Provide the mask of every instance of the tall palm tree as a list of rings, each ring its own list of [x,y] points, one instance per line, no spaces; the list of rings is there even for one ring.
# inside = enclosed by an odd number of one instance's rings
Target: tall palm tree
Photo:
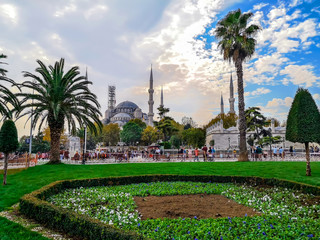
[[[79,67],[75,66],[66,72],[64,72],[64,60],[62,57],[59,62],[55,62],[54,66],[46,67],[42,61],[37,60],[39,67],[34,70],[39,76],[33,74],[29,72],[23,72],[24,77],[31,78],[31,81],[25,81],[22,86],[30,89],[34,93],[22,93],[18,95],[25,97],[21,101],[22,109],[29,110],[20,116],[29,115],[29,119],[33,118],[32,126],[34,129],[38,122],[40,131],[43,124],[47,122],[50,129],[51,146],[50,155],[50,163],[60,163],[59,154],[59,147],[60,137],[66,123],[70,132],[75,133],[77,128],[77,123],[81,128],[85,125],[95,134],[102,129],[102,124],[98,117],[102,115],[99,110],[100,106],[95,95],[89,90],[88,85],[93,83],[88,80],[86,76],[80,76]],[[31,112],[30,108],[34,108]]]
[[[252,37],[260,30],[260,27],[253,24],[247,27],[248,21],[253,15],[253,13],[241,13],[240,9],[229,12],[224,18],[219,21],[214,34],[216,38],[220,40],[218,44],[224,59],[225,60],[233,61],[236,69],[238,81],[238,97],[239,119],[240,143],[240,148],[239,161],[248,161],[248,156],[246,144],[246,130],[245,107],[244,99],[243,76],[243,68],[242,63],[246,60],[250,59],[254,53],[256,44],[256,40]]]
[[[15,94],[12,93],[8,88],[3,85],[2,86],[2,82],[7,82],[11,84],[13,85],[11,86],[17,86],[15,82],[11,79],[7,77],[6,76],[7,70],[1,67],[0,68],[0,116],[11,119],[12,118],[12,110],[19,108],[19,102]],[[2,62],[2,59],[7,58],[7,56],[3,54],[0,54],[0,64],[7,64],[4,62]],[[10,105],[11,105],[13,109],[10,109]]]

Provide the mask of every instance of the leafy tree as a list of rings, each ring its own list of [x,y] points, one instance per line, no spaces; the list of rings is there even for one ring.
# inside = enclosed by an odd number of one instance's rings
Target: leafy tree
[[[2,82],[6,82],[13,85],[11,86],[17,86],[17,84],[11,79],[7,77],[6,76],[7,70],[3,69],[5,68],[0,67],[0,117],[1,115],[6,118],[11,119],[12,117],[12,111],[10,108],[10,104],[16,111],[19,107],[19,101],[16,96],[16,95],[12,93],[9,89],[2,84]],[[1,60],[8,57],[7,56],[2,54],[0,54],[0,64],[6,64]]]
[[[141,127],[141,128],[145,129],[147,126],[145,122],[144,122],[140,119],[135,118],[128,121],[131,122],[135,123]]]
[[[24,72],[24,76],[33,80],[23,82],[22,86],[35,92],[30,94],[25,92],[18,94],[23,97],[21,103],[22,110],[29,110],[20,116],[28,115],[34,119],[32,127],[35,128],[38,123],[40,130],[44,123],[48,123],[50,130],[51,146],[50,163],[60,163],[59,153],[60,147],[60,139],[62,131],[66,122],[70,133],[75,133],[78,124],[82,129],[85,125],[96,134],[97,130],[96,125],[100,131],[103,125],[99,119],[101,115],[99,110],[100,106],[97,99],[96,95],[91,92],[87,86],[93,83],[88,80],[86,76],[80,76],[79,67],[75,66],[64,73],[64,59],[61,59],[52,66],[47,67],[42,61],[37,60],[39,67],[35,69],[36,75],[29,72]],[[33,111],[29,111],[33,107]]]
[[[245,111],[245,115],[246,121],[247,131],[252,131],[254,132],[253,137],[254,140],[260,141],[260,136],[261,136],[265,137],[270,135],[271,131],[265,129],[263,128],[267,125],[266,118],[262,113],[261,115],[260,108],[258,107],[250,107]]]
[[[171,135],[170,142],[171,144],[174,148],[179,149],[182,143],[182,138],[178,135],[173,135],[172,137]]]
[[[102,132],[102,142],[107,146],[113,146],[117,145],[117,144],[120,140],[120,129],[118,124],[114,123],[110,123],[110,124],[104,126]]]
[[[50,143],[47,141],[43,140],[43,134],[42,132],[38,132],[38,134],[33,138],[32,143],[32,151],[33,153],[42,152],[46,152],[50,151]]]
[[[223,126],[226,130],[227,129],[231,127],[236,126],[238,118],[238,116],[234,113],[229,113],[227,114],[221,113],[214,118],[205,126],[203,127],[206,129],[211,126],[220,121],[221,119],[223,122]]]
[[[218,44],[224,59],[225,60],[233,61],[236,69],[238,82],[238,97],[239,119],[240,143],[239,149],[240,147],[239,161],[248,161],[248,154],[246,144],[246,131],[245,108],[244,98],[243,75],[243,67],[242,65],[244,61],[251,58],[255,51],[256,41],[253,36],[259,31],[260,27],[253,24],[247,27],[248,21],[253,15],[253,13],[242,13],[240,9],[230,12],[222,19],[218,23],[214,34],[216,38],[220,40]]]
[[[182,125],[183,125],[185,130],[189,128],[193,128],[197,127],[196,121],[195,123],[194,120],[190,117],[186,117],[185,115],[182,119]]]
[[[205,143],[205,130],[201,128],[192,128],[185,130],[183,133],[183,139],[186,143],[189,146],[198,147],[198,148],[202,147]]]
[[[151,126],[148,126],[143,130],[141,140],[145,142],[146,145],[149,145],[155,142],[159,139],[159,131],[155,128]]]
[[[269,153],[272,159],[272,148],[271,148],[273,144],[276,144],[282,142],[282,140],[281,136],[272,136],[271,130],[269,134],[269,135],[262,138],[259,143],[261,146],[265,146],[269,145],[270,149],[269,148]]]
[[[142,133],[143,129],[137,124],[133,122],[127,122],[123,127],[123,129],[120,133],[120,137],[122,141],[129,145],[134,145],[141,140]]]
[[[155,121],[155,127],[161,131],[163,133],[164,137],[164,141],[168,141],[171,137],[173,135],[179,131],[179,130],[176,123],[173,119],[174,118],[168,117],[166,116],[158,122]]]
[[[210,140],[209,144],[211,145],[209,146],[214,146],[215,144],[215,140],[213,138],[212,140]]]
[[[162,106],[161,106],[157,108],[159,112],[158,113],[158,114],[161,120],[162,119],[166,116],[165,115],[171,110],[168,108],[166,108]]]
[[[294,99],[289,112],[287,120],[286,135],[286,139],[292,142],[297,142],[305,144],[306,157],[306,175],[311,176],[310,156],[309,149],[309,142],[320,142],[320,130],[319,132],[320,114],[318,108],[314,100],[308,90],[302,88],[298,88]]]
[[[9,153],[13,152],[17,150],[19,146],[17,130],[15,125],[13,121],[11,120],[5,120],[3,124],[0,131],[0,151],[4,153],[5,158],[4,159],[4,170],[3,185],[6,185],[7,181],[7,177],[8,159]]]

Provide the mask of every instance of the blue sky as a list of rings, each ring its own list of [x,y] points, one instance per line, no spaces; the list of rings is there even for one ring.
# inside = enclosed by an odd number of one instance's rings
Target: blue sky
[[[318,0],[259,1],[253,0],[132,0],[96,0],[19,1],[0,0],[0,25],[2,34],[0,40],[0,52],[8,55],[7,64],[8,76],[19,82],[24,81],[21,71],[32,71],[37,67],[36,58],[48,64],[52,64],[61,57],[65,58],[67,67],[78,65],[84,75],[87,66],[90,80],[94,82],[90,89],[95,92],[104,112],[107,107],[107,85],[116,84],[116,97],[117,103],[127,100],[135,102],[144,112],[148,111],[148,84],[151,62],[153,66],[155,93],[155,113],[160,101],[160,87],[164,86],[164,105],[170,108],[170,115],[178,121],[184,116],[192,117],[199,125],[205,124],[220,112],[220,93],[224,94],[225,112],[229,111],[229,84],[230,72],[234,70],[234,66],[223,60],[212,33],[219,19],[223,18],[229,11],[240,8],[243,12],[250,11],[254,13],[252,22],[259,25],[264,29],[256,36],[257,42],[256,54],[244,64],[245,96],[246,107],[259,106],[267,117],[276,117],[281,121],[285,120],[296,91],[299,86],[308,88],[319,106],[320,102],[320,4]],[[20,136],[29,132],[29,126],[24,127],[25,118],[17,121]],[[235,93],[237,93],[235,73],[233,74]]]

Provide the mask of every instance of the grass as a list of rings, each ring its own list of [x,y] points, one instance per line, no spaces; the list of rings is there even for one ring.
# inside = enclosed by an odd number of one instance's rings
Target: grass
[[[48,238],[44,237],[37,233],[30,231],[26,229],[20,225],[12,222],[3,217],[0,217],[0,239],[3,240],[48,240]]]
[[[140,175],[149,174],[169,174],[192,175],[223,175],[246,176],[257,176],[269,178],[275,178],[289,180],[316,186],[320,186],[320,162],[311,163],[312,173],[311,177],[305,176],[306,163],[302,162],[244,162],[222,163],[210,163],[206,162],[196,163],[192,162],[190,163],[153,163],[119,164],[95,165],[45,165],[33,167],[23,171],[15,170],[10,170],[6,186],[0,185],[0,211],[5,209],[18,202],[24,194],[29,193],[46,185],[54,181],[68,179],[99,178],[99,177],[116,176]],[[7,232],[3,231],[0,223],[0,239],[10,239],[8,235],[1,236]],[[1,183],[4,177],[1,174],[0,181]]]

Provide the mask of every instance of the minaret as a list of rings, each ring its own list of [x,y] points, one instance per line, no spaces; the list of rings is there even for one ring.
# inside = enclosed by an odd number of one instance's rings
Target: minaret
[[[150,86],[148,91],[149,93],[149,100],[148,102],[149,106],[148,121],[148,125],[153,126],[153,115],[154,117],[153,108],[153,103],[154,105],[153,96],[154,91],[153,86],[153,79],[152,66],[151,64],[150,80]]]
[[[161,96],[160,103],[160,107],[164,107],[163,100],[163,86],[161,86]]]
[[[222,92],[221,94],[221,110],[220,114],[224,114],[224,106]]]
[[[230,105],[230,109],[229,113],[235,113],[234,106],[235,99],[234,97],[233,82],[232,78],[232,74],[231,72],[230,81],[230,96],[229,101]]]

